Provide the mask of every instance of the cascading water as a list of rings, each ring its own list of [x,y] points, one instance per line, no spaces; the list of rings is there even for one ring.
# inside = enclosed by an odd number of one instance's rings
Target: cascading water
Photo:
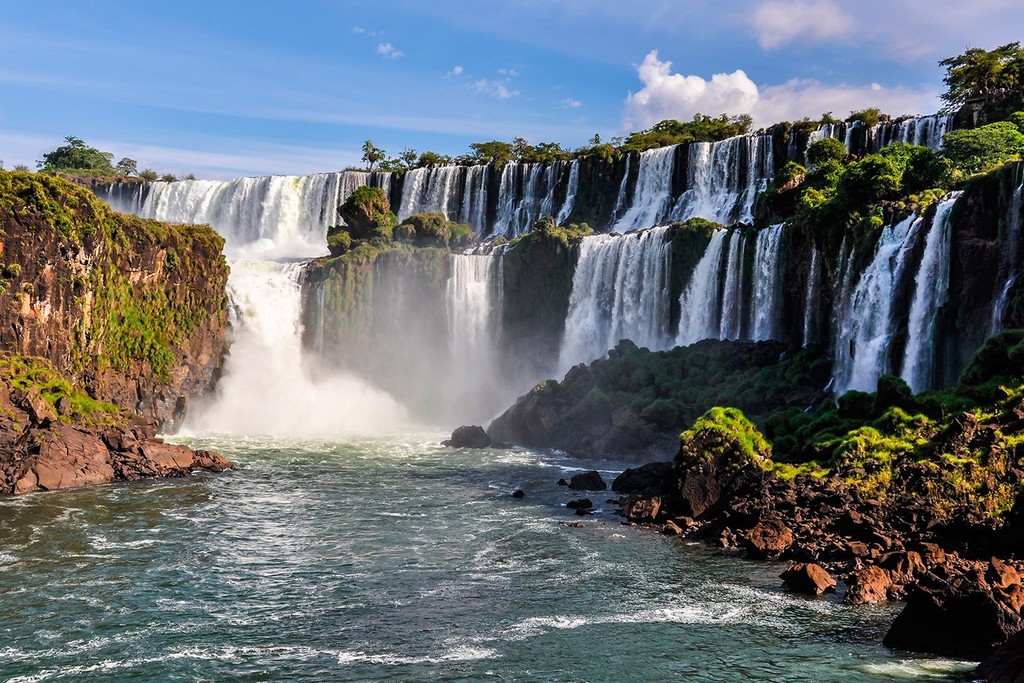
[[[212,225],[225,240],[228,251],[263,241],[265,247],[273,246],[277,253],[286,256],[313,256],[326,252],[324,236],[328,227],[340,222],[335,209],[360,185],[382,185],[389,175],[347,171],[303,176],[272,176],[241,178],[229,181],[194,180],[150,183],[147,188],[140,184],[130,199],[112,203],[115,209],[149,218],[179,223],[206,223]]]
[[[601,356],[621,339],[627,338],[639,345],[656,350],[665,348],[671,344],[668,328],[668,260],[670,245],[666,240],[667,228],[655,228],[621,236],[614,234],[585,237],[581,243],[579,260],[575,272],[560,356],[560,367],[567,369],[576,363],[590,361]]]
[[[624,174],[618,190],[616,200],[612,214],[612,220],[617,222],[622,216],[626,210],[626,204],[631,161],[631,155],[626,155]]]
[[[695,216],[725,224],[738,222],[751,223],[753,219],[753,208],[758,192],[764,191],[774,172],[774,163],[772,139],[771,135],[743,135],[712,143],[692,143],[689,148],[688,187],[676,203],[671,215],[673,220],[685,220]]]
[[[745,237],[740,230],[732,230],[730,236],[730,241],[727,259],[722,297],[722,307],[719,328],[719,339],[737,340],[742,338],[744,289],[743,266],[743,255],[745,251]]]
[[[805,347],[817,342],[817,321],[816,312],[817,308],[819,283],[819,251],[815,245],[812,250],[812,257],[808,274],[805,297],[803,328],[803,346]]]
[[[358,186],[382,179],[366,173],[348,172],[297,177],[244,178],[227,182],[197,181],[154,183],[134,208],[139,215],[174,223],[210,223],[226,240],[225,250],[231,270],[227,286],[233,318],[232,343],[215,395],[188,413],[186,429],[282,436],[326,436],[394,429],[404,420],[404,409],[388,395],[353,377],[337,373],[311,372],[302,353],[301,322],[303,259],[326,252],[325,231],[335,220],[333,209]]]
[[[613,231],[622,232],[655,226],[665,218],[672,198],[672,179],[676,146],[672,146],[646,150],[640,154],[638,172],[632,205],[614,225]]]
[[[1007,233],[1007,267],[1008,271],[1006,281],[993,305],[992,315],[991,334],[1002,329],[1011,290],[1020,277],[1021,266],[1020,261],[1021,231],[1024,220],[1022,201],[1024,193],[1024,181],[1015,190],[1011,204]]]
[[[565,223],[574,208],[579,182],[579,160],[572,160],[566,197],[565,201],[557,217],[557,224],[561,225]]]
[[[388,395],[353,377],[334,375],[314,378],[304,363],[301,341],[301,294],[302,262],[282,262],[236,258],[229,260],[231,270],[227,291],[232,304],[233,339],[222,377],[209,404],[190,411],[185,427],[189,431],[294,437],[336,436],[396,429],[404,419],[404,409]]]
[[[499,186],[498,207],[492,235],[512,237],[529,231],[537,220],[543,216],[555,216],[561,213],[557,210],[556,192],[566,164],[558,161],[546,164],[515,162],[506,163],[503,168]]]
[[[450,220],[458,220],[461,207],[456,190],[461,190],[464,184],[465,168],[460,166],[440,166],[412,169],[406,172],[402,188],[402,194],[397,216],[400,221],[411,215],[428,212],[442,213]]]
[[[782,285],[780,263],[781,265],[780,251],[785,224],[776,224],[763,229],[757,233],[755,245],[753,301],[751,311],[750,338],[756,341],[780,338],[780,304]]]
[[[721,262],[726,238],[730,231],[717,229],[713,234],[704,254],[694,270],[689,282],[680,297],[680,318],[676,341],[678,345],[688,345],[704,339],[718,338],[720,333],[720,314],[721,310],[720,281]]]
[[[845,306],[836,335],[834,357],[834,390],[839,395],[849,390],[874,391],[880,375],[892,373],[891,350],[897,322],[894,317],[894,304],[907,264],[907,260],[923,221],[913,215],[896,225],[885,227],[880,235],[872,261],[861,275],[851,296],[843,300]]]
[[[961,192],[953,192],[945,196],[938,205],[929,231],[926,238],[924,253],[915,280],[915,291],[910,311],[907,346],[904,355],[901,376],[914,392],[919,392],[934,386],[934,370],[935,344],[938,312],[948,300],[950,247],[952,239],[950,213]]]

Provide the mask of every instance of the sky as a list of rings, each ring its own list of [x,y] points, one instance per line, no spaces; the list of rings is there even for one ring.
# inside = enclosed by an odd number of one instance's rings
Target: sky
[[[607,140],[670,118],[686,120],[696,114],[751,114],[758,126],[830,112],[839,116],[874,105],[893,115],[933,113],[941,107],[943,69],[936,62],[975,46],[987,49],[1024,38],[1022,0],[669,0],[343,1],[339,0],[126,2],[98,0],[53,3],[0,0],[0,158],[6,168],[34,163],[71,134],[104,151],[138,160],[139,168],[216,179],[269,174],[299,175],[363,165],[361,147],[366,139],[395,156],[405,148],[456,155],[468,152],[470,143],[523,137],[532,143],[557,142],[570,149],[583,145],[596,134]]]

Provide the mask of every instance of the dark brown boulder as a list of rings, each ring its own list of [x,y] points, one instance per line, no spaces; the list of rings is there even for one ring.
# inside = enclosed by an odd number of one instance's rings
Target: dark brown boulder
[[[882,568],[875,565],[870,565],[859,570],[855,573],[844,599],[847,604],[868,604],[888,600],[889,592],[893,585],[889,572]]]
[[[469,448],[474,449],[487,448],[492,445],[492,440],[481,426],[464,426],[457,427],[453,432],[450,439],[442,442],[443,446],[455,448]]]
[[[992,588],[1001,589],[1006,589],[1021,583],[1021,576],[1015,567],[994,557],[990,561],[985,577],[988,583]]]
[[[623,514],[628,520],[640,523],[651,523],[657,521],[662,505],[662,499],[658,497],[636,499],[630,502],[624,507]]]
[[[779,576],[791,592],[812,595],[820,595],[826,592],[835,592],[836,580],[819,565],[812,563],[798,563],[791,566]]]
[[[591,471],[574,474],[570,479],[569,484],[569,488],[575,490],[596,491],[607,490],[607,485],[596,469]]]
[[[790,547],[794,541],[793,533],[784,523],[776,519],[769,519],[758,522],[746,535],[744,539],[748,555],[756,559],[773,559],[778,557]]]
[[[672,468],[672,462],[656,462],[633,468],[628,468],[615,478],[611,487],[613,491],[623,493],[642,493],[659,491],[664,487],[666,479],[670,476]]]
[[[1024,683],[1024,631],[1020,631],[994,650],[978,667],[977,672],[989,683]]]
[[[998,600],[992,591],[986,590],[981,584],[966,580],[948,583],[928,573],[908,595],[906,606],[894,621],[883,641],[886,646],[969,660],[981,660],[991,654],[995,648],[1006,641],[1021,628],[1021,618]]]
[[[514,405],[490,424],[486,432],[493,440],[535,447],[549,447],[561,423],[563,415],[571,405],[561,394],[557,382],[542,382],[527,394],[519,398]]]

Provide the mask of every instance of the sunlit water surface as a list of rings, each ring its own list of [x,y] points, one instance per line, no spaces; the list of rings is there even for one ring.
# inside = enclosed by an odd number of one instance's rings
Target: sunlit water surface
[[[554,483],[577,467],[595,465],[611,479],[615,464],[589,463],[522,451],[460,451],[440,448],[435,434],[408,434],[384,438],[334,442],[224,438],[183,439],[192,445],[219,449],[240,465],[235,472],[0,499],[0,678],[11,681],[84,680],[408,681],[505,680],[542,681],[820,681],[963,680],[965,665],[891,652],[878,644],[895,608],[847,607],[828,601],[789,596],[779,589],[779,565],[745,562],[695,544],[620,525],[602,493],[590,496],[603,509],[580,529],[558,524],[576,519],[561,505],[572,496]],[[508,494],[518,487],[528,494],[518,501]]]

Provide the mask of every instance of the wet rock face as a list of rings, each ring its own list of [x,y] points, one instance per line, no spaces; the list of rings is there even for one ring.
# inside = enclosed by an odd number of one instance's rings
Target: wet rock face
[[[780,577],[790,591],[810,595],[820,595],[827,592],[835,592],[836,581],[826,570],[816,563],[796,563],[782,573]]]
[[[474,449],[489,448],[493,442],[481,426],[461,426],[454,430],[449,440],[445,440],[442,445],[454,448],[470,448]]]
[[[607,489],[607,485],[596,469],[591,471],[575,474],[570,479],[569,488],[574,490],[597,491],[602,491]]]
[[[228,269],[221,252],[223,241],[209,226],[176,226],[115,214],[89,191],[56,178],[0,171],[0,200],[0,227],[0,258],[4,285],[0,291],[0,352],[44,357],[93,396],[158,421],[164,430],[178,427],[190,398],[213,387],[226,347],[227,316],[225,288]]]

